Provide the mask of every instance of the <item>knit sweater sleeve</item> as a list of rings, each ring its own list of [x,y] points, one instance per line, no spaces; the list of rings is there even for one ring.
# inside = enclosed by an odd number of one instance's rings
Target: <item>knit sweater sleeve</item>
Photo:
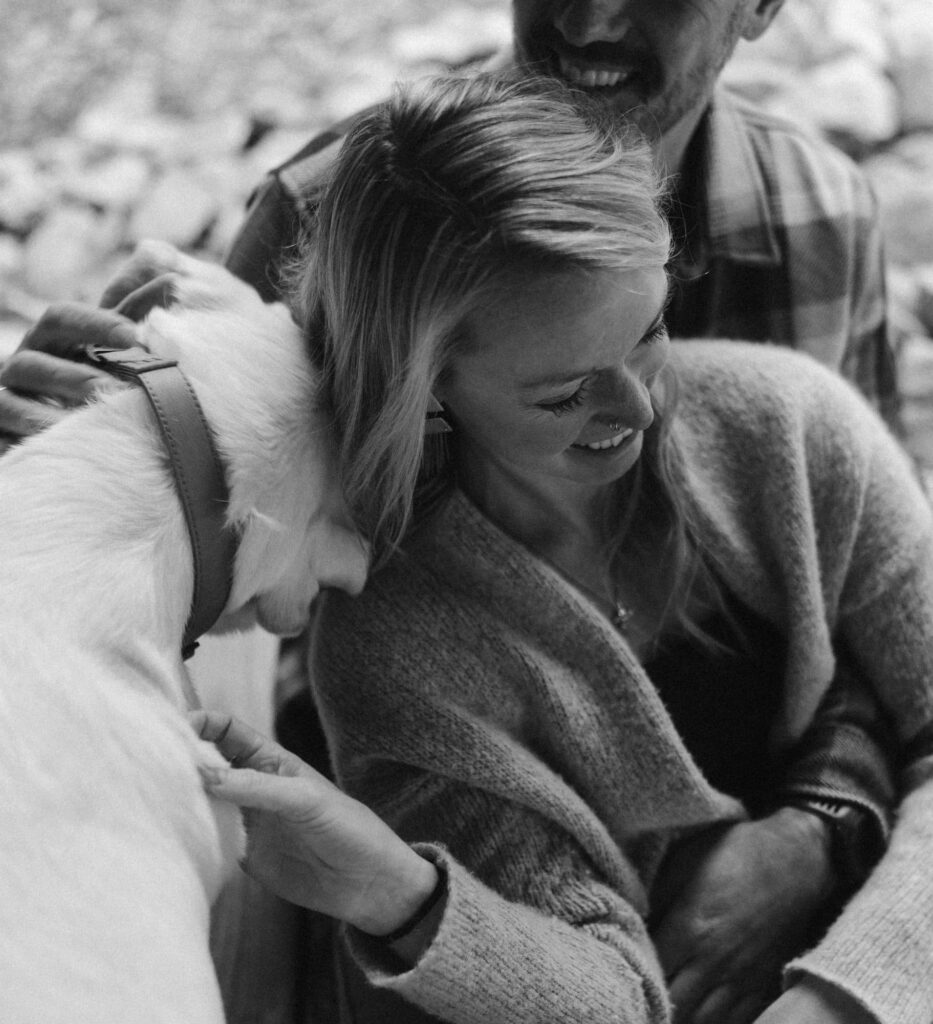
[[[396,1019],[383,1004],[387,992],[401,997],[421,1010],[404,1019],[411,1022],[436,1018],[455,1024],[495,1021],[505,1024],[590,1024],[653,1024],[668,1020],[668,1003],[662,975],[639,914],[595,872],[575,843],[532,814],[482,792],[426,779],[418,786],[424,793],[398,826],[402,834],[424,834],[414,822],[423,815],[442,845],[415,846],[446,873],[448,881],[447,905],[435,940],[415,966],[406,970],[380,944],[355,931],[348,934],[348,947],[365,973],[368,985],[351,996],[362,1020]],[[452,855],[455,848],[470,867]]]
[[[789,640],[785,707],[776,731],[793,740],[806,728],[832,675],[834,654],[842,651],[862,678],[869,682],[903,750],[933,722],[933,515],[904,452],[873,411],[848,384],[804,356],[727,344],[689,353],[683,370],[683,434],[691,466],[705,461],[692,489],[709,547],[729,584],[782,626]],[[788,965],[788,984],[808,974],[840,987],[884,1024],[927,1024],[933,1017],[933,866],[933,760],[920,757],[901,773],[895,823],[887,853],[816,947]]]
[[[862,485],[845,580],[840,593],[835,635],[837,645],[844,645],[876,688],[876,695],[890,717],[903,749],[933,721],[933,516],[903,453],[888,434],[845,393],[827,398],[824,390],[822,414],[835,412],[834,421],[850,422]],[[933,951],[933,757],[921,755],[906,765],[899,780],[900,801],[888,852],[816,949],[791,964],[788,979],[809,973],[844,988],[884,1024],[919,1024],[933,1019],[933,988],[929,975]],[[830,500],[816,506],[818,524],[833,515]]]

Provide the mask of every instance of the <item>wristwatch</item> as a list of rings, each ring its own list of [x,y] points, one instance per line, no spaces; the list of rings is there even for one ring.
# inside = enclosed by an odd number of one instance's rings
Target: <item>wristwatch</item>
[[[862,885],[884,852],[886,844],[882,829],[872,813],[858,804],[821,796],[795,796],[785,801],[785,805],[807,811],[823,819],[828,823],[830,831],[830,856],[839,884],[839,888],[847,894],[854,892]]]

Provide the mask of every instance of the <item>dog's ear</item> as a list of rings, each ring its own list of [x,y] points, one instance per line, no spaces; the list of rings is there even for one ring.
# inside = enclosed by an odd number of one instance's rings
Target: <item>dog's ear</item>
[[[252,603],[258,621],[267,631],[286,636],[299,634],[309,622],[311,604],[321,589],[336,588],[354,595],[361,591],[366,579],[369,565],[369,549],[357,533],[332,519],[323,519],[315,523],[300,553],[293,558],[291,571],[267,590],[260,592]]]

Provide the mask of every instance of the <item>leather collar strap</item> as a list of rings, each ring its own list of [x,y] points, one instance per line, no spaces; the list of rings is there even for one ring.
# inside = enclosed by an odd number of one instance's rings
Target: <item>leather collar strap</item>
[[[161,359],[140,348],[118,350],[95,345],[87,347],[87,357],[94,365],[143,388],[154,411],[167,450],[190,536],[194,566],[194,590],[191,610],[186,626],[182,650],[185,660],[195,652],[197,638],[213,626],[224,609],[230,593],[237,542],[236,532],[226,526],[226,516],[229,494],[222,465],[200,404],[191,385],[174,360]]]

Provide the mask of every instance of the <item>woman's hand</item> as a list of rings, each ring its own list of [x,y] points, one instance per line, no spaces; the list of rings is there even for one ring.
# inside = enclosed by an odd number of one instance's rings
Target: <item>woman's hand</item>
[[[761,1010],[779,995],[781,967],[796,953],[800,951],[816,919],[825,908],[833,892],[834,879],[829,860],[828,827],[814,815],[792,808],[783,808],[767,818],[711,829],[679,844],[665,862],[652,894],[652,934],[668,983],[677,1024],[749,1024]]]
[[[233,802],[243,807],[247,832],[247,851],[243,866],[245,871],[280,897],[347,922],[372,936],[389,934],[410,919],[434,891],[439,876],[433,864],[418,855],[372,811],[346,794],[289,751],[239,721],[221,713],[198,711],[188,717],[201,738],[214,743],[232,765],[229,769],[202,768],[206,791],[215,797]]]

